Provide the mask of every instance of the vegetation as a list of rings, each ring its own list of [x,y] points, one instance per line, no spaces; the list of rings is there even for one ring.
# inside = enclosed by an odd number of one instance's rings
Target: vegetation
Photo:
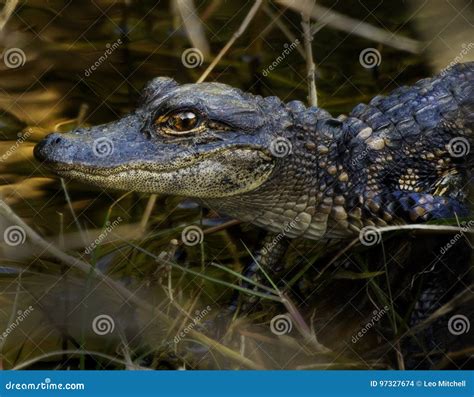
[[[0,368],[60,369],[222,369],[226,368],[303,369],[378,369],[414,367],[421,368],[468,368],[473,343],[447,333],[446,322],[453,310],[473,305],[469,290],[471,263],[467,231],[442,256],[441,262],[453,267],[446,277],[453,285],[439,304],[439,310],[413,330],[409,324],[414,305],[440,251],[456,235],[451,229],[401,230],[384,234],[380,245],[366,247],[358,241],[329,243],[294,241],[285,258],[285,280],[267,280],[269,287],[249,290],[242,287],[240,272],[262,240],[261,230],[223,217],[183,198],[111,192],[55,178],[33,160],[32,146],[48,133],[111,121],[132,110],[146,81],[157,76],[171,76],[180,82],[219,81],[265,96],[275,95],[287,101],[308,98],[308,46],[304,46],[302,19],[297,7],[285,8],[285,2],[216,1],[194,1],[199,18],[193,18],[192,2],[164,1],[96,0],[89,2],[31,0],[27,2],[6,1],[12,12],[4,12],[0,43],[3,47],[0,78],[0,232],[4,234],[11,225],[19,228],[20,243],[0,242],[0,333]],[[363,35],[335,28],[323,19],[311,25],[314,35],[311,48],[314,59],[318,105],[335,114],[346,113],[358,103],[431,74],[428,56],[419,52],[417,37],[415,20],[405,2],[352,1],[342,2],[328,0],[317,3],[387,32],[398,32],[390,39],[369,40]],[[219,325],[234,291],[260,298],[249,314],[238,312],[227,327]],[[366,68],[358,61],[362,50],[373,47],[382,56],[379,66]],[[192,224],[204,232],[196,245],[183,244],[181,232]],[[192,67],[182,57],[188,48],[198,48],[203,57]],[[21,49],[18,67],[5,62],[8,49]],[[439,331],[448,345],[431,347],[425,341]],[[284,329],[277,328],[276,320],[289,320]]]

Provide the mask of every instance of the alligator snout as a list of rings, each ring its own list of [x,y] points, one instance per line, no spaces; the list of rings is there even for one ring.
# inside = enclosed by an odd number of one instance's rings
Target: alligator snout
[[[51,133],[35,146],[34,153],[35,158],[44,164],[53,168],[57,165],[66,166],[111,167],[137,160],[142,160],[149,145],[145,145],[146,137],[141,131],[144,121],[136,113],[124,117],[114,122],[86,128],[82,127],[66,133]],[[150,153],[154,153],[153,148],[149,148]]]
[[[56,133],[51,133],[36,145],[33,152],[36,159],[42,162],[48,163],[49,162],[68,162],[67,159],[72,160],[74,154],[76,150],[73,145],[71,141],[62,134]]]

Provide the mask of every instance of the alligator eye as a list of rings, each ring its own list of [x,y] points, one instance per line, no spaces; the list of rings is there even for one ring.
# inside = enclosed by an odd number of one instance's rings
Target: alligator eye
[[[176,113],[169,116],[166,121],[166,127],[171,130],[177,133],[185,133],[190,131],[194,129],[198,126],[199,122],[198,116],[194,113],[190,111],[185,111],[183,112]]]

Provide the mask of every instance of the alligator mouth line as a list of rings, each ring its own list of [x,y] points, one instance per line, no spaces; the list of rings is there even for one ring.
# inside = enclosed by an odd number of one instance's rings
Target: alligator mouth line
[[[44,164],[55,172],[66,175],[72,173],[76,173],[85,175],[106,177],[121,174],[128,172],[140,171],[149,172],[157,174],[162,173],[171,173],[191,167],[197,163],[219,155],[223,156],[227,152],[243,151],[256,152],[262,158],[267,161],[272,161],[273,158],[268,150],[249,146],[232,146],[234,147],[220,149],[207,153],[203,153],[199,156],[192,156],[192,159],[178,166],[177,165],[168,167],[152,162],[127,163],[116,166],[93,166],[77,163],[71,164],[63,162],[53,161],[46,161]]]

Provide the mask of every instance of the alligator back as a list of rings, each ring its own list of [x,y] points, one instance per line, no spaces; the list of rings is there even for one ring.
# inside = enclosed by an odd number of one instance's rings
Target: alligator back
[[[411,87],[400,87],[386,97],[377,96],[368,105],[362,104],[355,107],[344,123],[344,147],[348,149],[348,167],[357,183],[353,187],[355,196],[369,216],[380,217],[382,211],[387,219],[395,215],[412,222],[438,218],[444,218],[468,213],[464,203],[470,172],[474,162],[474,63],[457,64],[436,77],[421,80]]]

